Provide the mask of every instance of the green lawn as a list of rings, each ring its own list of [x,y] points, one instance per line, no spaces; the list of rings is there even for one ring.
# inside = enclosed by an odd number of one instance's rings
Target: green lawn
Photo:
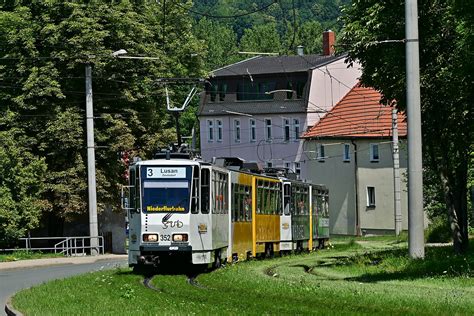
[[[35,259],[49,258],[56,257],[64,257],[64,255],[60,254],[48,253],[44,253],[36,251],[26,251],[23,250],[19,251],[15,251],[11,253],[5,254],[0,254],[0,262],[6,262],[22,260]]]
[[[453,257],[451,247],[427,248],[426,260],[409,260],[405,243],[376,239],[373,243],[366,239],[362,241],[336,242],[331,249],[310,254],[296,255],[268,260],[244,262],[201,275],[196,279],[204,288],[194,287],[187,283],[184,275],[158,275],[153,278],[153,284],[160,292],[145,288],[141,283],[143,277],[132,273],[128,268],[92,273],[64,280],[55,281],[18,293],[13,300],[14,307],[28,315],[62,315],[66,314],[81,315],[104,315],[199,314],[300,314],[323,315],[358,314],[411,314],[422,315],[447,314],[474,315],[474,251],[465,257]]]

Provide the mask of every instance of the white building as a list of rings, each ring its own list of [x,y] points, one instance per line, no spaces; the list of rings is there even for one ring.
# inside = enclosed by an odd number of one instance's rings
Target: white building
[[[205,92],[201,96],[201,104],[199,112],[201,156],[209,162],[213,157],[223,157],[236,156],[250,162],[257,162],[262,167],[286,167],[292,169],[303,178],[307,178],[303,170],[308,170],[305,166],[304,143],[300,136],[313,125],[344,96],[357,81],[361,74],[360,64],[349,68],[344,62],[345,56],[333,56],[334,33],[329,31],[324,33],[324,55],[303,55],[301,51],[296,56],[258,56],[215,70],[210,78]]]
[[[392,107],[380,105],[381,94],[373,89],[356,85],[326,115],[303,136],[306,140],[305,151],[308,161],[305,165],[307,177],[315,183],[324,183],[329,189],[330,233],[348,235],[393,233],[395,227],[394,204],[394,168],[392,149]],[[406,179],[407,158],[406,141],[407,129],[404,115],[398,114],[398,131],[400,139],[400,161],[402,230],[408,229],[407,214],[407,184]]]

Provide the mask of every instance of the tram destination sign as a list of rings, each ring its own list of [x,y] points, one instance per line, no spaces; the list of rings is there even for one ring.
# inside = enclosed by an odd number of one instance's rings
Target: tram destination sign
[[[178,167],[147,167],[146,170],[146,174],[147,178],[157,178],[161,179],[166,178],[186,178],[186,168]]]

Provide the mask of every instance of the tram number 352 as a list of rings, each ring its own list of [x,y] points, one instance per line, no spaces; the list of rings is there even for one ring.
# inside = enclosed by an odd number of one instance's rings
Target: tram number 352
[[[160,235],[160,241],[171,241],[171,235]]]

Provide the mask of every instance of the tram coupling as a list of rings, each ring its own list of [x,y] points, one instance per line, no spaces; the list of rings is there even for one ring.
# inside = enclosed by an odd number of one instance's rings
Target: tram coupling
[[[157,268],[160,263],[160,259],[159,256],[155,255],[143,255],[138,258],[139,263],[145,265],[152,265]]]

